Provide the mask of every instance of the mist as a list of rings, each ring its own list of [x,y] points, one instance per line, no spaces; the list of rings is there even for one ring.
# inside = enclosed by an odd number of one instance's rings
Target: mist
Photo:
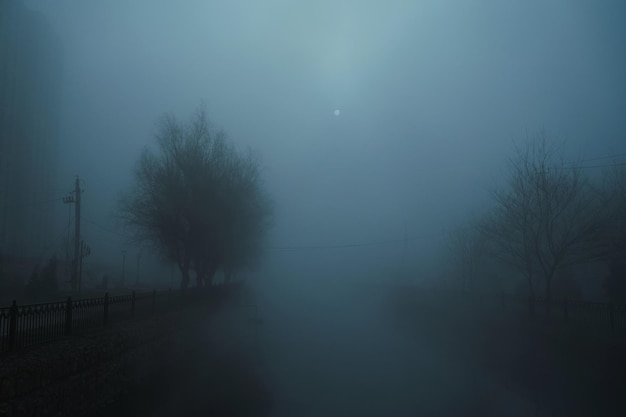
[[[471,411],[443,407],[450,401],[472,402],[471,396],[507,398],[489,408],[494,415],[525,415],[535,404],[519,390],[504,390],[493,377],[466,358],[451,360],[436,338],[428,341],[388,318],[392,287],[437,287],[452,274],[445,242],[452,231],[492,208],[494,190],[506,186],[507,162],[518,144],[542,131],[564,150],[565,164],[581,162],[590,178],[601,178],[604,166],[626,162],[626,54],[626,6],[611,0],[491,1],[319,1],[303,3],[284,0],[252,1],[134,1],[22,0],[20,7],[43,22],[59,48],[41,66],[63,68],[47,81],[54,89],[54,144],[47,156],[55,166],[44,190],[30,193],[27,202],[67,196],[79,175],[82,192],[82,234],[92,253],[84,262],[85,285],[95,290],[105,274],[123,287],[178,288],[179,271],[144,244],[137,244],[120,217],[120,195],[131,190],[138,161],[144,148],[154,149],[159,119],[165,113],[187,121],[199,106],[204,106],[215,129],[222,129],[239,150],[251,149],[261,162],[263,183],[273,207],[272,223],[259,267],[240,274],[252,288],[263,321],[257,341],[244,346],[274,396],[275,415],[444,415]],[[56,204],[33,208],[33,216],[49,216],[48,234],[25,245],[18,255],[44,260],[53,254],[64,260],[70,255],[71,207]],[[497,293],[520,285],[522,275],[500,266],[488,266],[484,275],[514,277],[491,288]],[[600,281],[580,285],[586,299],[605,297]],[[7,184],[20,181],[7,168],[2,180]],[[577,269],[580,277],[596,274],[594,266]],[[11,238],[3,238],[3,251],[10,254]],[[1,224],[10,229],[9,210]],[[14,44],[30,47],[23,36]]]
[[[573,154],[604,156],[623,150],[624,62],[619,48],[625,37],[610,1],[594,7],[581,2],[480,3],[461,5],[456,2],[394,2],[390,5],[324,2],[302,7],[288,3],[220,2],[149,3],[86,5],[77,2],[28,2],[45,13],[64,45],[64,67],[61,142],[60,187],[65,187],[77,173],[86,180],[85,200],[95,221],[110,213],[117,193],[128,181],[139,150],[151,142],[156,118],[165,111],[185,116],[203,100],[211,118],[242,146],[252,146],[263,157],[267,183],[277,204],[276,245],[342,243],[400,236],[406,225],[411,234],[436,232],[481,201],[512,141],[526,133],[543,127],[566,143]]]

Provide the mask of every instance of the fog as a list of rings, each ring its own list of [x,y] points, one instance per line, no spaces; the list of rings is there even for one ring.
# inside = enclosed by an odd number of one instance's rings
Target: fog
[[[127,186],[140,149],[152,142],[158,116],[169,111],[185,119],[203,100],[214,124],[222,128],[241,146],[252,146],[262,157],[268,188],[275,203],[275,223],[272,240],[276,246],[341,244],[364,242],[438,233],[481,203],[502,168],[502,162],[513,141],[541,128],[565,143],[573,156],[606,156],[624,151],[625,61],[621,49],[626,37],[620,24],[624,11],[616,2],[471,2],[440,1],[375,3],[321,1],[306,6],[289,2],[110,2],[95,4],[76,1],[30,1],[26,4],[43,12],[62,42],[64,73],[61,130],[59,188],[70,188],[73,174],[85,180],[85,217],[109,227],[119,191]],[[116,237],[86,223],[94,249],[109,251],[105,243],[118,241]],[[414,252],[430,245],[427,241]]]
[[[389,358],[389,367],[379,363],[394,387],[391,402],[399,407],[388,415],[403,415],[404,387],[413,381],[392,373],[408,369],[402,360],[422,349],[420,366],[443,366],[449,359],[436,357],[438,348],[419,346],[374,314],[380,301],[375,297],[350,296],[354,283],[404,283],[432,285],[442,273],[442,237],[490,204],[491,192],[501,181],[513,144],[541,130],[563,146],[572,162],[626,153],[626,27],[626,8],[620,1],[534,0],[315,1],[135,1],[23,0],[26,6],[43,14],[61,44],[63,74],[60,80],[58,162],[52,197],[67,195],[79,174],[83,190],[83,235],[93,251],[84,268],[106,265],[113,274],[119,274],[125,249],[127,278],[150,285],[150,274],[160,277],[157,285],[178,285],[178,278],[147,249],[141,250],[126,238],[130,233],[119,220],[119,194],[129,189],[141,150],[153,145],[159,117],[168,112],[185,121],[203,103],[214,126],[222,128],[240,149],[251,148],[261,159],[265,187],[273,202],[274,215],[267,251],[260,268],[244,275],[258,290],[257,302],[266,322],[262,330],[264,370],[276,391],[277,409],[287,415],[310,415],[293,407],[295,378],[319,372],[320,378],[358,379],[359,359],[340,377],[327,370],[307,370],[305,365],[312,360],[305,346],[327,337],[330,362],[362,352],[366,364],[378,357]],[[54,240],[68,233],[67,207],[56,207]],[[340,415],[350,415],[350,400],[333,405]],[[370,396],[384,388],[382,383],[358,392]],[[351,415],[384,415],[381,407]],[[294,360],[282,351],[304,352]],[[463,392],[461,385],[450,392]]]

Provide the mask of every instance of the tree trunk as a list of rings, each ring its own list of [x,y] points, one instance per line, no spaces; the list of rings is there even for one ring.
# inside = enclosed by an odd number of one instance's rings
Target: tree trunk
[[[208,286],[212,286],[214,276],[218,268],[218,266],[217,262],[211,262],[207,269],[205,274],[206,284]]]
[[[224,280],[225,284],[229,284],[231,282],[232,278],[232,268],[230,267],[224,267],[224,275],[225,279]]]
[[[188,268],[185,268],[181,270],[181,289],[184,290],[188,288],[190,279],[189,275],[189,271]]]
[[[179,268],[181,272],[181,289],[184,290],[188,288],[190,279],[189,271],[190,267],[190,261],[188,256],[182,254],[178,261]]]
[[[196,273],[196,287],[198,288],[202,288],[204,285],[204,271],[200,270],[197,270]]]

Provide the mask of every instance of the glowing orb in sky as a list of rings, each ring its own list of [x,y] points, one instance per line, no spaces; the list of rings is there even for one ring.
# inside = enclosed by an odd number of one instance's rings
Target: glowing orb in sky
[[[340,111],[339,109],[335,109],[334,112],[334,116],[338,116],[340,115]]]

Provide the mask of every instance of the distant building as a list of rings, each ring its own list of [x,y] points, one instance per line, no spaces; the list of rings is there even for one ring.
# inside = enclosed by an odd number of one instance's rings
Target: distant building
[[[5,263],[11,259],[39,259],[47,254],[54,239],[54,213],[61,208],[61,201],[50,203],[42,203],[63,196],[54,188],[57,166],[57,149],[59,141],[59,112],[61,100],[62,66],[62,47],[51,27],[42,14],[28,9],[19,0],[0,0],[0,253]]]

